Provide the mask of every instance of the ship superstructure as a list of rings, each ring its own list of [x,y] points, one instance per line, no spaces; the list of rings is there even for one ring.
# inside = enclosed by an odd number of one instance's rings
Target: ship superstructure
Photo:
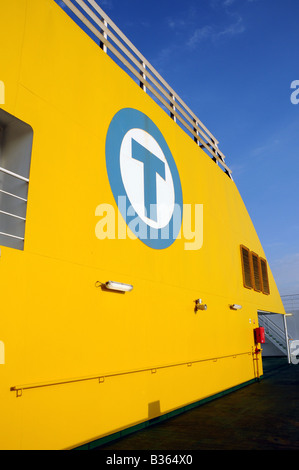
[[[1,77],[6,98],[0,109],[0,238],[1,248],[0,271],[2,308],[0,327],[0,374],[1,420],[0,447],[4,449],[70,449],[143,426],[153,419],[166,417],[210,397],[249,383],[262,375],[258,312],[285,313],[280,297],[263,249],[216,138],[121,32],[94,0],[12,0],[1,4],[0,26],[1,48]]]

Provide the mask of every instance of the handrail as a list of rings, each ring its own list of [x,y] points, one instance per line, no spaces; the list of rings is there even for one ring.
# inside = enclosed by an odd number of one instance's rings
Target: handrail
[[[290,362],[290,356],[289,343],[292,338],[288,335],[286,321],[286,315],[284,315],[284,330],[281,328],[274,322],[265,315],[261,315],[259,318],[260,325],[264,326],[266,336],[269,335],[270,341],[284,353],[287,353],[288,359],[289,364]]]
[[[146,90],[147,86],[153,93],[154,91],[147,84],[146,77],[152,81],[155,85],[167,98],[171,102],[170,106],[162,100],[163,105],[168,108],[172,115],[179,117],[177,114],[172,112],[172,109],[178,108],[182,115],[192,124],[194,124],[194,118],[200,123],[199,119],[195,115],[192,120],[178,105],[174,106],[176,101],[181,101],[185,107],[186,106],[164,80],[159,76],[160,81],[163,80],[164,84],[168,87],[168,91],[165,91],[151,75],[145,71],[142,70],[142,75],[144,80],[141,80]],[[115,36],[92,12],[85,4],[82,0],[74,0],[96,21],[101,23],[101,26],[108,36],[109,35],[123,52],[138,66],[142,63],[144,69],[146,65],[157,75],[155,70],[138,51],[134,48],[135,53],[139,54],[140,60],[138,62],[127,49],[122,46],[122,45]],[[105,15],[105,14],[93,0],[86,0],[92,4],[97,11]],[[213,142],[207,138],[200,128],[197,128],[200,134],[207,139],[209,145],[213,146]],[[122,37],[127,44],[129,42],[123,34]],[[189,129],[189,131],[193,133],[194,137],[197,137],[193,130]],[[119,35],[120,30],[115,26],[114,26]],[[208,131],[211,137],[216,140],[212,134]],[[107,16],[106,21],[112,22]],[[206,144],[200,139],[199,139],[201,143]],[[218,154],[222,153],[218,149]],[[180,119],[183,125],[185,123]],[[132,47],[131,42],[129,47]],[[155,95],[158,99],[159,96]],[[138,78],[140,78],[138,73]]]
[[[196,360],[179,363],[170,364],[150,367],[139,369],[122,371],[120,372],[96,374],[91,376],[60,380],[29,384],[25,385],[18,385],[10,387],[10,391],[15,391],[17,396],[18,397],[22,395],[22,391],[25,390],[54,386],[86,381],[95,380],[99,380],[99,383],[103,383],[106,378],[110,378],[118,376],[122,376],[144,372],[149,372],[154,373],[158,370],[174,367],[183,366],[189,367],[196,363],[212,361],[213,362],[217,362],[217,360],[229,358],[236,358],[237,356],[248,355],[252,355],[252,351],[245,351],[247,352],[238,353],[225,356],[216,357]]]
[[[0,232],[1,237],[2,236],[5,236],[19,240],[24,241],[24,237],[20,237],[15,235],[6,233],[4,232]]]
[[[14,214],[1,210],[0,209],[0,214],[2,214],[6,215],[10,217],[16,218],[24,221],[27,219],[18,215]]]
[[[9,175],[14,177],[27,183],[29,183],[29,179],[23,176],[8,170],[2,167],[0,167],[0,172],[2,172]]]
[[[266,319],[263,318],[263,321],[259,320],[260,324],[263,324],[267,334],[268,331],[270,333],[272,330],[276,335],[280,337],[279,339],[283,339],[285,342],[285,338],[283,334],[283,330],[276,326],[274,322],[271,322],[268,318]]]
[[[14,224],[12,228],[10,224],[8,227],[1,227],[2,230],[8,230],[6,231],[0,231],[0,237],[9,237],[4,239],[5,240],[13,239],[14,241],[18,240],[20,244],[20,242],[24,242],[24,238],[20,232],[16,236],[15,229],[18,233],[19,231]],[[26,223],[26,218],[12,212],[8,212],[9,208],[6,205],[5,201],[1,199],[0,210],[0,215],[12,218]],[[0,172],[8,175],[13,178],[25,182],[28,186],[29,179],[21,175],[6,169],[7,168],[0,167]],[[6,196],[15,198],[19,200],[19,204],[23,206],[27,204],[27,199],[20,196],[4,190],[0,188],[0,193],[6,195]],[[13,245],[15,245],[15,241]],[[10,244],[7,246],[11,246]]]
[[[196,116],[192,113],[192,118],[188,116],[185,112],[177,103],[177,101],[181,102],[184,107],[187,108],[185,104],[175,93],[159,75],[159,81],[163,80],[164,84],[168,89],[168,91],[162,88],[154,77],[146,71],[147,66],[157,77],[158,73],[142,55],[137,50],[130,42],[130,48],[134,47],[134,52],[139,55],[139,61],[128,51],[111,31],[92,11],[83,0],[75,0],[81,7],[96,23],[100,25],[102,30],[106,33],[105,39],[108,39],[108,35],[117,45],[130,59],[137,67],[142,66],[145,70],[141,70],[138,74],[138,79],[140,73],[143,78],[142,83],[145,91],[147,87],[149,88],[147,79],[153,82],[159,90],[167,99],[171,103],[170,106],[173,109],[178,109],[185,118],[187,120],[193,125],[196,123],[200,123],[201,125],[213,140],[209,139],[199,127],[198,132],[207,139],[208,143],[213,147],[213,141],[218,143],[215,138],[203,125]],[[102,9],[92,0],[87,0],[100,14],[105,15]],[[115,32],[121,33],[119,29],[114,25]],[[128,45],[129,42],[122,33],[123,38]],[[222,158],[225,158],[218,149],[218,154],[221,154]],[[111,21],[109,18],[109,23],[111,27]],[[164,101],[163,105],[167,105]],[[175,113],[173,113],[177,117]]]
[[[0,188],[0,192],[7,195],[18,199],[24,201],[22,202],[27,202],[27,199],[24,198],[12,193],[5,191],[1,189]]]
[[[259,323],[264,323],[265,328],[268,328],[270,332],[272,329],[278,337],[285,342],[286,342],[285,333],[283,329],[281,328],[274,322],[269,318],[265,317],[267,318],[263,318],[262,322]],[[261,318],[260,319],[261,321]]]
[[[161,107],[167,109],[173,120],[180,122],[187,133],[191,135],[196,143],[202,148],[208,152],[214,161],[221,165],[231,179],[231,171],[224,161],[225,157],[218,147],[218,141],[194,113],[190,109],[131,42],[121,31],[99,6],[94,0],[61,0],[94,36],[99,39],[102,47],[105,51],[109,50],[138,80],[142,89],[145,91],[149,90],[158,101]],[[74,3],[76,3],[81,9],[77,8]]]

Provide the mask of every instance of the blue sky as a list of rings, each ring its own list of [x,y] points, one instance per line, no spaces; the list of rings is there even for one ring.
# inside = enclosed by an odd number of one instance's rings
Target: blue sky
[[[281,294],[299,293],[299,190],[299,105],[292,104],[291,95],[295,90],[291,88],[291,83],[299,78],[299,0],[152,0],[150,4],[139,0],[97,0],[99,4],[139,50],[154,66],[216,137],[220,142],[219,147],[226,156],[226,162],[233,172],[233,176],[257,231]]]
[[[264,249],[281,295],[299,293],[299,190],[299,88],[291,88],[292,82],[299,80],[299,0],[151,0],[150,4],[139,0],[95,0],[215,136],[220,142],[219,147],[226,156],[226,162],[233,172],[233,177],[248,210]],[[296,105],[291,98],[294,93]]]

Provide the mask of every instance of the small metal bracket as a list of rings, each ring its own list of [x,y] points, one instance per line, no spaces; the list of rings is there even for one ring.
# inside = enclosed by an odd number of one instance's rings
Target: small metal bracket
[[[198,310],[207,310],[207,305],[202,303],[202,299],[197,299],[193,302],[195,302],[195,308],[194,310],[196,314]]]

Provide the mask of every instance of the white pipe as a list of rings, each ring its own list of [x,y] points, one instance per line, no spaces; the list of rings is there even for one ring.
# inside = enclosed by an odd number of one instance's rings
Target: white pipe
[[[0,166],[0,171],[16,178],[26,182],[29,183],[29,179],[26,178],[13,172],[12,172],[1,167]]]

